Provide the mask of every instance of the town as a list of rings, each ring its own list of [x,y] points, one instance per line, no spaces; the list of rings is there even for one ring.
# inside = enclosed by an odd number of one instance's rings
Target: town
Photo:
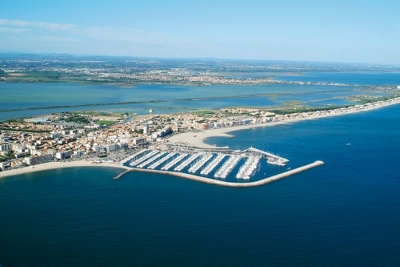
[[[310,64],[305,66],[300,63],[291,63],[275,61],[254,61],[238,60],[226,61],[214,59],[184,60],[149,59],[126,57],[103,57],[95,56],[79,57],[67,55],[26,55],[0,54],[0,81],[11,82],[41,83],[54,82],[67,82],[85,84],[107,84],[120,85],[128,87],[147,84],[166,84],[200,86],[215,85],[244,85],[277,84],[315,85],[334,86],[347,86],[351,84],[334,82],[318,82],[290,81],[282,80],[281,77],[287,75],[297,75],[304,71],[339,71],[344,67],[351,71],[358,71],[360,66],[352,65],[337,67],[331,64],[317,63]],[[379,70],[396,71],[383,66],[368,66],[370,71]],[[254,72],[258,75],[247,75]]]
[[[326,108],[309,111],[303,110],[294,110],[283,112],[273,112],[264,109],[246,108],[228,108],[212,110],[202,110],[181,114],[154,114],[149,109],[149,114],[140,116],[129,114],[105,114],[98,112],[69,112],[53,114],[45,116],[6,121],[0,123],[0,167],[2,171],[54,161],[88,159],[118,162],[137,152],[138,150],[154,146],[162,146],[170,143],[169,137],[182,133],[189,132],[194,133],[192,137],[196,138],[196,132],[225,128],[233,131],[246,126],[259,126],[332,116],[357,112],[378,108],[400,102],[400,96],[384,100],[380,100],[360,105],[327,109]],[[191,145],[177,141],[174,145],[190,146]]]

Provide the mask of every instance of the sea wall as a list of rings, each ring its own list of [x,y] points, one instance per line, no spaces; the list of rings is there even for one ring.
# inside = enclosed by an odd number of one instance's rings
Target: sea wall
[[[136,168],[132,168],[128,170],[117,176],[119,180],[119,178],[128,172],[144,172],[171,175],[204,183],[217,185],[231,187],[254,187],[264,185],[296,174],[310,169],[324,164],[323,161],[318,160],[313,163],[302,166],[289,171],[259,180],[254,182],[242,183],[238,183],[228,182],[207,178],[190,174],[177,172],[165,171],[144,169]]]

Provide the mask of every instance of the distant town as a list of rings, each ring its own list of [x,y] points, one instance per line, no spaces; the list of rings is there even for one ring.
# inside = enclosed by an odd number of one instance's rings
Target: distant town
[[[38,55],[0,54],[0,81],[36,83],[55,82],[69,82],[85,84],[110,84],[128,86],[151,84],[202,85],[244,85],[277,84],[322,85],[349,86],[345,83],[327,82],[286,81],[280,79],[281,76],[293,74],[295,76],[304,71],[331,71],[340,72],[344,70],[352,72],[365,71],[365,66],[360,66],[356,64],[347,64],[343,70],[343,65],[320,63],[312,63],[268,61],[248,61],[208,59],[189,60],[179,59],[150,59],[123,57],[106,57],[92,56],[80,57],[56,54]],[[392,66],[367,66],[369,71],[384,71],[388,72],[399,71]]]

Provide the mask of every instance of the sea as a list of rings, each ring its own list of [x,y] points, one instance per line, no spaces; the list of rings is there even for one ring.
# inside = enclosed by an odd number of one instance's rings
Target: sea
[[[372,111],[268,127],[262,127],[233,132],[234,138],[208,138],[207,143],[241,149],[251,146],[269,151],[289,159],[291,166],[299,166],[319,160],[325,161],[324,165],[263,186],[251,188],[231,188],[211,185],[172,176],[146,173],[129,173],[119,180],[111,179],[122,169],[99,167],[69,168],[19,175],[0,179],[0,266],[297,266],[400,266],[400,178],[398,167],[400,144],[400,104]]]

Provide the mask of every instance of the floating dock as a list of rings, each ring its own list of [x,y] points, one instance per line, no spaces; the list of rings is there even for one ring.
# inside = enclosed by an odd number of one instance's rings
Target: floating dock
[[[213,156],[213,154],[207,154],[205,155],[197,162],[190,168],[189,167],[189,172],[191,173],[195,173],[209,161]]]
[[[150,150],[150,153],[149,153],[129,164],[130,166],[134,166],[140,164],[142,162],[143,162],[152,157],[158,153],[159,153],[158,151]]]
[[[173,152],[175,153],[168,153],[168,155],[162,158],[148,167],[150,169],[154,169],[163,163],[171,158],[177,154],[178,153]]]
[[[198,154],[195,154],[191,156],[186,160],[176,167],[175,168],[174,170],[177,171],[181,171],[187,166],[195,160],[201,155],[197,153]]]
[[[120,161],[121,164],[125,164],[126,163],[132,159],[133,159],[138,156],[145,153],[146,152],[151,151],[148,149],[144,149],[128,157],[127,158]]]
[[[189,155],[187,153],[183,153],[181,154],[176,158],[161,168],[161,170],[168,170],[181,161],[186,157]]]
[[[241,179],[250,179],[259,165],[259,164],[261,157],[257,156],[251,156],[253,157],[249,157],[245,163],[245,164],[242,165],[238,172],[236,176],[236,178]]]
[[[142,168],[158,159],[159,158],[165,155],[166,154],[168,153],[166,152],[162,152],[160,153],[159,153],[148,159],[144,162],[140,163],[142,164],[137,165],[138,168]]]
[[[218,154],[216,158],[208,165],[202,170],[200,174],[205,175],[207,176],[210,172],[214,170],[218,165],[225,157],[227,155],[222,154]]]
[[[220,178],[225,179],[230,173],[233,169],[238,163],[240,161],[241,157],[239,156],[233,155],[235,156],[231,156],[221,167],[215,174],[214,177],[216,178]]]

